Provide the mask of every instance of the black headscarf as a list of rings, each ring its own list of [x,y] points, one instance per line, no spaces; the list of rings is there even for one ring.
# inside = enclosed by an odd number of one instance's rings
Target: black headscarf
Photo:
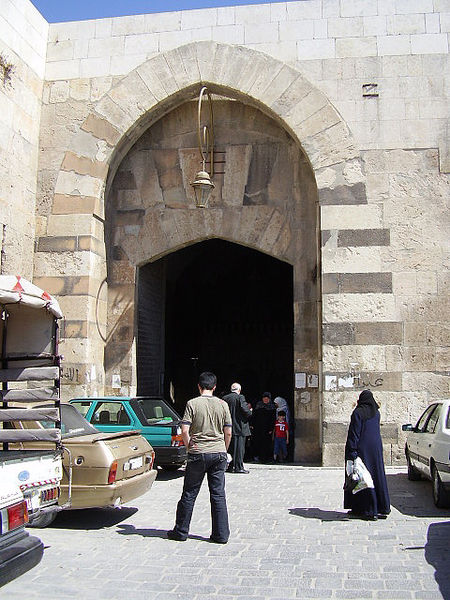
[[[265,392],[262,394],[262,398],[266,398],[265,397],[269,398],[269,402],[268,403],[264,403],[262,399],[258,401],[255,407],[255,410],[262,409],[270,411],[271,410],[276,410],[276,406],[273,401],[272,403],[271,397],[271,393],[269,392]]]
[[[356,409],[355,409],[358,413],[362,420],[366,420],[370,419],[374,417],[379,408],[379,407],[375,400],[371,391],[369,390],[363,390],[360,395],[358,400]]]

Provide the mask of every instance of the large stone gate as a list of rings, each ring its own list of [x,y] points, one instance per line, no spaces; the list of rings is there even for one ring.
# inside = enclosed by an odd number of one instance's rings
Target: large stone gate
[[[291,263],[294,267],[294,326],[297,331],[292,369],[317,378],[311,389],[298,390],[295,413],[301,438],[297,445],[298,457],[308,461],[319,459],[320,420],[318,379],[321,366],[319,334],[321,309],[318,241],[320,229],[317,205],[321,195],[331,204],[334,189],[339,202],[343,195],[354,204],[368,205],[360,160],[348,128],[326,97],[294,69],[264,55],[239,47],[204,42],[194,43],[154,57],[130,73],[97,102],[75,132],[57,178],[53,208],[48,220],[48,235],[40,238],[38,260],[46,262],[46,278],[38,281],[55,291],[55,284],[50,279],[55,259],[55,244],[75,245],[80,234],[91,234],[86,247],[71,255],[87,267],[82,279],[66,272],[63,280],[54,275],[64,286],[64,296],[71,296],[70,286],[73,282],[77,302],[81,302],[80,285],[85,286],[83,319],[84,333],[70,341],[74,349],[73,369],[78,369],[87,393],[96,393],[105,375],[105,388],[111,390],[114,372],[104,372],[102,330],[106,339],[109,331],[125,331],[116,321],[127,313],[128,335],[134,338],[134,312],[127,309],[133,303],[136,267],[186,245],[207,238],[221,238],[251,247]],[[197,94],[203,84],[214,94],[234,100],[216,116],[217,143],[226,156],[223,180],[209,209],[196,210],[189,183],[197,164],[195,112],[177,108]],[[161,122],[157,148],[164,147],[164,131],[169,129],[172,136],[178,136],[173,161],[179,167],[179,194],[168,193],[177,187],[175,169],[164,164],[157,174],[158,149],[147,153],[139,173],[151,189],[137,198],[116,189],[116,209],[104,209],[117,167],[143,132],[151,131]],[[264,182],[250,181],[253,186],[270,189],[268,200],[244,203],[251,157],[257,155],[251,141],[258,141],[253,130],[270,131],[281,139],[287,131],[299,149],[295,159],[286,142],[285,155],[277,160],[291,168],[274,170],[275,177]],[[107,347],[110,354],[128,348],[123,358],[121,382],[130,389],[136,388],[133,345],[117,335]],[[110,234],[108,278],[103,223],[106,213]],[[178,110],[171,120],[184,126],[171,128],[167,114]],[[190,131],[187,144],[178,138]],[[242,144],[237,144],[234,126]]]
[[[57,295],[66,314],[64,384],[64,396],[110,392],[133,393],[137,387],[135,276],[140,268],[196,243],[217,238],[267,254],[292,266],[294,327],[292,365],[298,460],[340,464],[348,417],[360,388],[372,387],[381,406],[387,462],[402,460],[401,422],[414,420],[429,400],[448,394],[448,278],[445,264],[448,182],[445,76],[448,54],[445,14],[426,0],[389,11],[389,3],[337,3],[311,0],[250,7],[225,8],[54,25],[48,30],[34,11],[24,11],[23,39],[29,26],[48,42],[47,51],[36,43],[31,54],[16,47],[7,24],[2,37],[21,65],[14,89],[2,92],[11,107],[11,124],[2,128],[14,141],[5,181],[24,181],[26,210],[16,221],[3,212],[2,267],[11,270],[15,263],[40,286]],[[224,164],[210,208],[199,210],[194,207],[189,183],[197,169],[193,102],[205,83],[214,96],[217,109],[217,144]],[[17,128],[22,113],[41,116],[39,142],[32,117]],[[33,180],[36,184],[36,220],[32,216]],[[211,29],[197,29],[200,15]],[[13,206],[10,190],[2,195]]]

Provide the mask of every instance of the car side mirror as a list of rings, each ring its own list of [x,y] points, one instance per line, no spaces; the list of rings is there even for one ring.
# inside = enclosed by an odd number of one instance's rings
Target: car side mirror
[[[402,431],[414,431],[415,428],[414,427],[412,424],[405,424],[403,425],[402,426]]]

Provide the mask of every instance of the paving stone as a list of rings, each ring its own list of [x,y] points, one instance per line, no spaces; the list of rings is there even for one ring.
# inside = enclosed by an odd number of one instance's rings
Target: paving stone
[[[227,546],[209,544],[210,522],[209,496],[205,485],[199,494],[191,525],[191,536],[183,545],[166,539],[166,531],[171,528],[183,481],[179,474],[160,473],[151,490],[130,504],[139,511],[121,510],[122,519],[112,518],[113,510],[95,511],[95,530],[92,511],[75,511],[58,516],[52,527],[34,531],[44,542],[46,549],[41,564],[1,589],[8,600],[22,600],[25,588],[30,599],[69,598],[126,600],[287,600],[291,598],[417,600],[430,600],[450,597],[450,580],[443,565],[450,554],[446,541],[449,513],[433,506],[430,485],[414,486],[407,480],[404,469],[387,468],[393,511],[386,521],[368,522],[347,519],[342,507],[342,469],[249,465],[250,473],[245,479],[226,475],[227,497],[232,535]]]

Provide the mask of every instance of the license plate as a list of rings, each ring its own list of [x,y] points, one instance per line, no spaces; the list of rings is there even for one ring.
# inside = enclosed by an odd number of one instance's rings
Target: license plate
[[[31,495],[29,494],[24,494],[24,500],[25,498],[27,504],[27,508],[29,512],[30,513],[39,508],[39,496],[36,494]]]
[[[139,469],[143,464],[143,457],[141,456],[139,457],[133,458],[129,460],[129,468],[130,470]]]

